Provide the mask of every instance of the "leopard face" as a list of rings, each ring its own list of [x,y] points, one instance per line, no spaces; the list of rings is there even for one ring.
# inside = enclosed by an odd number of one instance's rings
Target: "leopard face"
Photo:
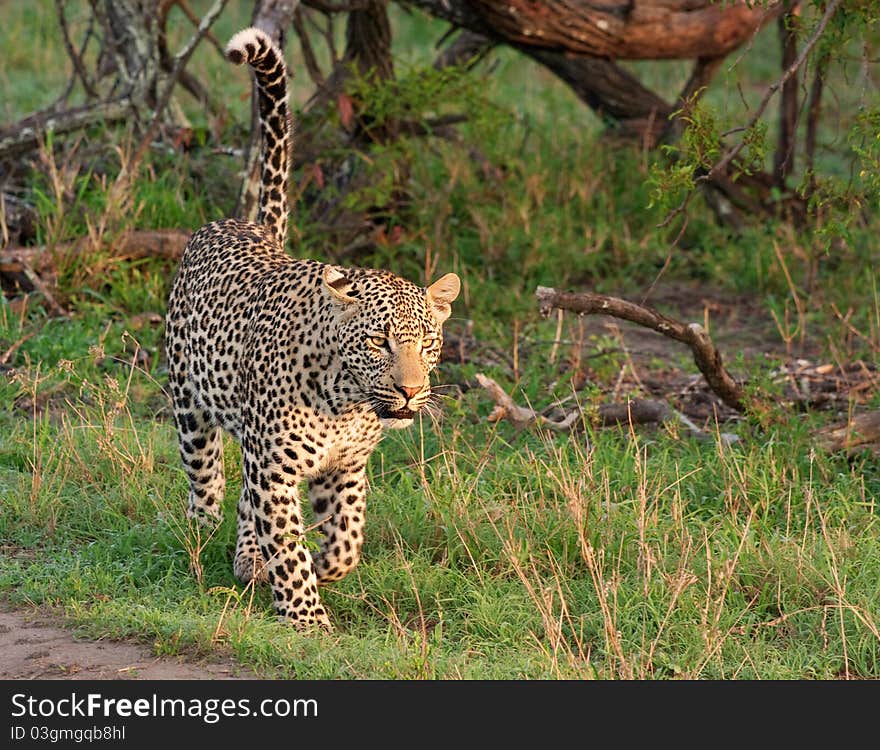
[[[447,274],[425,290],[386,272],[367,272],[356,274],[330,266],[324,273],[324,284],[336,311],[340,359],[344,368],[359,386],[362,394],[385,427],[402,428],[411,424],[415,414],[429,402],[431,394],[429,376],[439,360],[442,346],[442,325],[449,316],[451,303],[458,296],[460,285],[457,275]]]

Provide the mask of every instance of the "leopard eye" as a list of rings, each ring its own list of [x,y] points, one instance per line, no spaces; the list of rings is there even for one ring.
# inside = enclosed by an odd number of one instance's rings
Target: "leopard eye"
[[[367,339],[368,344],[375,348],[380,349],[388,349],[388,340],[386,337],[379,335],[375,335],[371,336],[368,336]]]
[[[422,349],[425,350],[431,349],[437,346],[440,337],[430,335],[425,337],[422,341]]]

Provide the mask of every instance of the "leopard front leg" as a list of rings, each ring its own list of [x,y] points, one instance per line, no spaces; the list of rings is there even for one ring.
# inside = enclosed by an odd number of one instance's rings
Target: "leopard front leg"
[[[292,465],[280,465],[268,455],[262,460],[245,450],[243,476],[248,499],[253,515],[253,525],[268,580],[272,588],[275,608],[280,616],[292,621],[297,627],[308,628],[316,625],[328,630],[332,629],[328,616],[320,600],[315,571],[310,553],[304,544],[304,529],[297,487],[300,476]]]
[[[320,552],[314,553],[314,564],[319,583],[339,580],[353,570],[358,563],[363,542],[366,504],[366,480],[364,467],[357,467],[351,470],[335,470],[312,480],[309,489],[309,497],[323,535]]]

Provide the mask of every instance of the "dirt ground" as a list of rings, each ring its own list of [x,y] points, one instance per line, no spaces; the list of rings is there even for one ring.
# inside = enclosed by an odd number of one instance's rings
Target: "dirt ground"
[[[60,627],[56,619],[36,609],[21,611],[0,602],[0,679],[135,680],[146,679],[193,680],[248,679],[257,677],[233,661],[189,662],[179,658],[154,656],[145,646],[130,642],[108,641],[88,641],[77,638],[71,630]]]

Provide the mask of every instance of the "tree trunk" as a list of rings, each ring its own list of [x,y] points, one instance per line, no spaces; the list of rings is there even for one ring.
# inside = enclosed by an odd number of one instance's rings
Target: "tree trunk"
[[[772,0],[766,6],[741,0],[722,3],[712,0],[612,0],[603,4],[577,0],[401,0],[406,4],[421,8],[456,25],[518,47],[535,48],[608,59],[692,59],[724,56],[739,47],[759,29],[783,10],[783,3]]]
[[[472,56],[503,42],[547,67],[602,119],[610,122],[615,135],[641,140],[649,149],[661,142],[672,142],[680,136],[681,122],[670,121],[671,114],[680,109],[685,101],[701,94],[725,56],[783,10],[782,0],[757,9],[740,0],[722,5],[711,0],[614,0],[601,6],[580,0],[548,0],[544,2],[522,0],[400,0],[405,4],[416,6],[465,30],[447,50],[450,60]],[[636,77],[614,64],[616,59],[669,59],[673,58],[695,59],[694,71],[685,87],[672,105],[642,85]]]

